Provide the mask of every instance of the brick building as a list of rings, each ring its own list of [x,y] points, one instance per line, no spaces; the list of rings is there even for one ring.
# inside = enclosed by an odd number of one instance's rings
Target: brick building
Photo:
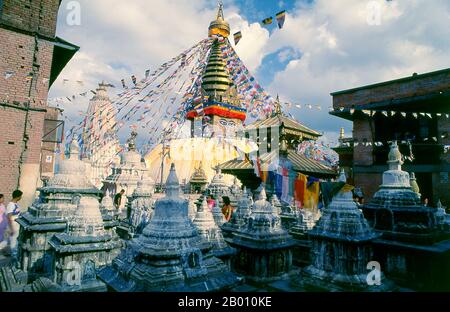
[[[340,155],[340,166],[345,168],[356,186],[362,187],[366,197],[370,198],[381,184],[382,172],[387,170],[386,162],[389,149],[387,141],[398,140],[401,152],[405,157],[404,171],[414,172],[423,198],[428,198],[432,206],[440,199],[444,206],[450,207],[449,179],[450,159],[448,149],[450,142],[448,133],[450,126],[449,116],[450,112],[450,68],[442,70],[408,77],[343,91],[332,93],[333,101],[333,110],[330,114],[353,121],[353,134],[351,138],[340,137],[340,146],[335,149]]]
[[[42,139],[41,158],[40,173],[41,179],[46,181],[50,178],[54,176],[55,171],[56,159],[61,156],[64,127],[64,121],[62,121],[62,109],[58,107],[47,107],[47,111],[45,115],[44,126],[44,130]]]
[[[40,176],[41,149],[44,132],[44,123],[47,110],[47,98],[49,88],[67,63],[79,48],[59,38],[55,34],[60,0],[0,0],[0,117],[1,123],[0,146],[0,193],[4,193],[9,201],[9,196],[14,189],[19,188],[24,191],[22,206],[27,207],[33,200]]]

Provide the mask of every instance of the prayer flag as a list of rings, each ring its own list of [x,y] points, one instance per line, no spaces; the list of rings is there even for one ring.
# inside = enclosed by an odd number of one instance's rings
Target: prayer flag
[[[276,18],[278,25],[279,28],[282,29],[284,25],[285,21],[286,11],[282,11],[276,14]]]
[[[273,18],[271,17],[264,19],[262,22],[263,25],[268,25],[272,24],[273,20]]]
[[[236,46],[242,38],[242,34],[241,31],[238,32],[234,34],[234,40]]]

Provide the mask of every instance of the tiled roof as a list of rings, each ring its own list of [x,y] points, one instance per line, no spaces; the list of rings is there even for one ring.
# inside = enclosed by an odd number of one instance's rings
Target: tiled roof
[[[289,150],[287,157],[292,163],[294,170],[300,172],[313,175],[315,174],[328,175],[333,176],[338,174],[331,168],[324,165],[317,161],[310,159],[303,155],[299,154],[292,150]],[[220,165],[221,170],[253,170],[253,165],[251,161],[247,159],[244,160],[240,159],[234,159]],[[260,158],[262,163],[270,164],[274,160],[277,155],[278,150],[272,152],[263,154]]]
[[[322,134],[305,126],[295,120],[283,115],[276,115],[262,120],[259,120],[245,127],[245,130],[251,130],[259,128],[275,127],[284,124],[284,127],[297,131],[309,134],[318,137]]]

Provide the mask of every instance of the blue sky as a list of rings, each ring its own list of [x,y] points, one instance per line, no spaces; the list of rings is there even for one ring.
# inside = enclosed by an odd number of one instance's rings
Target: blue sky
[[[274,96],[279,94],[282,101],[304,104],[320,105],[323,110],[293,109],[289,111],[302,123],[325,134],[324,139],[335,143],[340,127],[344,127],[347,135],[351,135],[352,127],[350,122],[328,115],[328,109],[332,104],[331,92],[409,76],[414,72],[422,73],[450,67],[450,43],[449,39],[450,19],[450,0],[314,0],[224,0],[225,17],[230,23],[233,32],[242,31],[243,37],[236,48],[237,53],[264,88]],[[78,0],[81,8],[81,26],[68,25],[66,21],[68,0],[62,0],[58,22],[57,35],[81,47],[50,90],[50,97],[69,96],[83,91],[87,88],[94,89],[97,83],[104,80],[120,86],[120,79],[134,74],[142,75],[146,68],[155,68],[206,37],[209,22],[215,17],[218,2],[214,0],[94,0]],[[259,24],[262,19],[273,15],[282,10],[287,10],[286,23],[281,31],[274,24],[268,28]],[[87,109],[88,99],[80,99],[69,105],[64,105],[65,113],[75,120],[79,117],[79,111]],[[379,23],[369,23],[373,2],[379,11]],[[63,83],[64,79],[84,81],[84,87],[69,83]],[[129,134],[122,133],[122,141]]]

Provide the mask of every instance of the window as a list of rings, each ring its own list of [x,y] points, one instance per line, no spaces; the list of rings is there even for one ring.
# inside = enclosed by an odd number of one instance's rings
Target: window
[[[46,119],[44,121],[44,134],[42,140],[43,142],[56,143],[62,143],[63,141],[64,127],[64,121],[60,120],[56,120]]]

